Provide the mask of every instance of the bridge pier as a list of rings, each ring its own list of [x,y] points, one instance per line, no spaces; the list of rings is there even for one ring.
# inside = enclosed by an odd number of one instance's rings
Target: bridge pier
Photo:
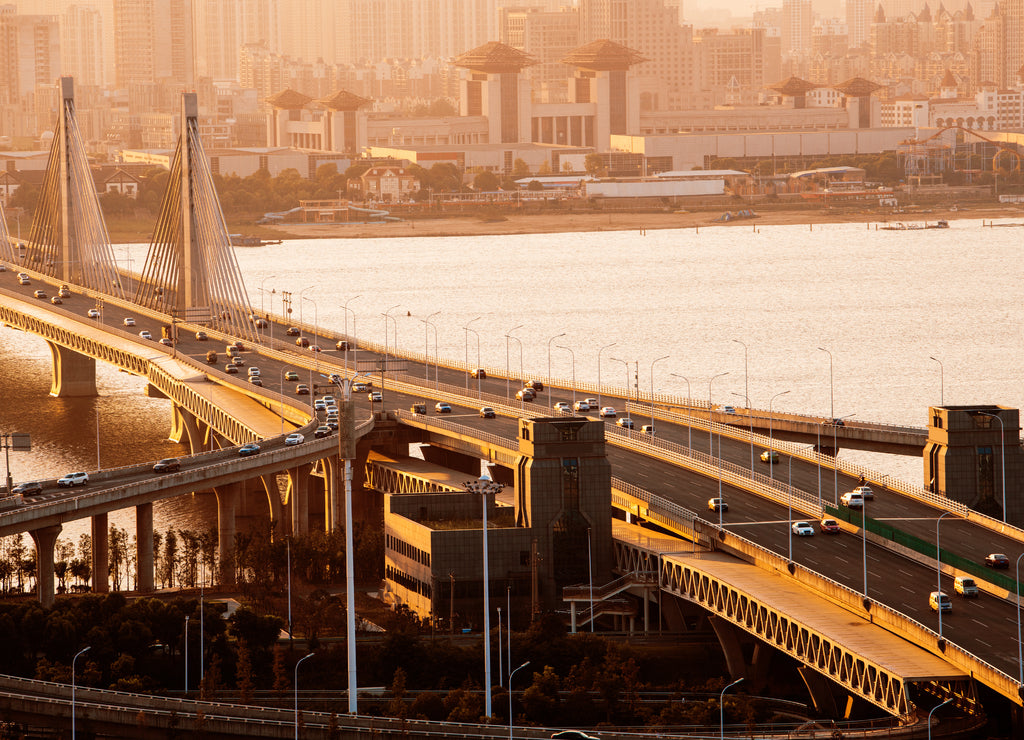
[[[44,607],[49,607],[53,605],[55,600],[54,585],[55,580],[54,565],[54,549],[57,538],[62,530],[60,524],[29,531],[36,549],[36,584],[39,603]]]
[[[204,447],[204,437],[194,414],[176,404],[173,406],[171,432],[168,439],[175,442],[180,443],[187,440],[191,455],[203,451]]]
[[[816,712],[821,716],[832,717],[839,717],[837,701],[832,689],[832,682],[827,679],[815,670],[807,666],[801,666],[797,669],[807,689]]]
[[[52,381],[50,395],[56,397],[92,397],[97,396],[95,369],[95,359],[49,341],[46,341],[50,348],[53,362]]]
[[[153,528],[153,503],[147,503],[136,506],[137,575],[136,573],[137,592],[147,593],[155,591],[155,572]]]
[[[224,486],[217,487],[215,491],[218,509],[218,556],[220,572],[219,576],[221,585],[231,585],[235,584],[234,551],[236,528],[236,510],[241,484],[235,483]]]
[[[108,513],[95,514],[91,519],[92,558],[92,592],[97,593],[109,593],[109,557],[108,534]]]
[[[310,466],[302,465],[287,470],[288,481],[287,506],[291,515],[291,535],[303,535],[309,533],[309,500]]]
[[[762,690],[767,684],[768,671],[772,657],[771,647],[751,638],[748,634],[725,619],[712,615],[710,621],[722,648],[730,675],[735,678],[743,676],[747,683],[748,690],[756,692]],[[744,656],[745,648],[752,645],[749,663]]]

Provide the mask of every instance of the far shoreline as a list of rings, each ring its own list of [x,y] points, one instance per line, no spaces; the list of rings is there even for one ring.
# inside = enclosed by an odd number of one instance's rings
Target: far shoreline
[[[259,227],[260,235],[267,241],[274,239],[364,239],[381,238],[490,236],[579,232],[632,231],[720,227],[753,228],[760,226],[849,223],[878,224],[893,223],[932,224],[941,219],[948,221],[974,219],[988,220],[1024,217],[1024,210],[1015,204],[981,204],[971,208],[924,207],[894,214],[890,209],[800,209],[755,211],[754,218],[739,218],[728,221],[715,221],[725,210],[714,212],[555,212],[540,214],[508,214],[500,217],[473,215],[367,223],[322,223],[318,224],[286,223]]]

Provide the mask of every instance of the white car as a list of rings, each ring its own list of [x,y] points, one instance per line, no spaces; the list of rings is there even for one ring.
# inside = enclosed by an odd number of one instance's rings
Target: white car
[[[600,409],[599,415],[602,417],[614,418],[618,415],[614,407],[606,406]]]
[[[366,392],[369,386],[364,382],[358,381],[354,381],[351,386],[351,392]]]
[[[285,445],[289,446],[301,444],[304,440],[304,435],[297,433],[292,433],[287,436],[285,440]]]
[[[840,499],[842,505],[848,508],[863,508],[864,504],[864,500],[860,493],[855,491],[843,493]]]
[[[144,339],[148,340],[152,340],[152,336],[150,332],[147,330],[143,330],[139,332],[139,336]]]
[[[90,318],[100,318],[100,312],[97,308],[92,308],[87,311],[87,316]]]
[[[379,391],[370,391],[368,394],[368,400],[371,402],[382,402],[382,393]]]
[[[83,472],[75,472],[64,476],[57,481],[59,487],[72,487],[78,485],[86,485],[89,481],[89,477],[87,473]]]
[[[575,411],[586,412],[590,410],[590,404],[585,400],[583,401],[576,401],[573,406]]]
[[[873,500],[874,496],[873,490],[870,486],[864,485],[860,485],[853,489],[853,493],[859,493],[863,499],[868,500]]]
[[[127,317],[123,319],[123,325],[126,327],[131,327],[135,326],[135,319],[131,317]]]
[[[572,408],[568,402],[562,401],[554,403],[553,408],[556,412],[560,412],[569,413],[572,411]]]
[[[589,405],[591,410],[597,410],[599,406],[598,400],[594,398],[587,398],[583,400]]]
[[[814,529],[807,521],[799,521],[792,524],[792,533],[799,536],[814,536]]]
[[[616,424],[618,426],[625,429],[633,429],[634,425],[630,417],[622,417],[617,419]]]

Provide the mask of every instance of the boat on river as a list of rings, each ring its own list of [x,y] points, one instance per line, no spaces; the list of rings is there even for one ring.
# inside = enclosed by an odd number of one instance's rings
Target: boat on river
[[[878,228],[885,230],[893,230],[897,231],[914,230],[939,229],[944,229],[949,228],[949,222],[943,218],[934,223],[905,223],[901,222],[892,224],[886,224]]]

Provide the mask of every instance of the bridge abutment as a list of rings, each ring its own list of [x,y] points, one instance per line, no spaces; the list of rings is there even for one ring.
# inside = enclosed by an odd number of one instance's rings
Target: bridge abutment
[[[56,397],[92,397],[97,396],[95,368],[95,359],[49,341],[46,342],[50,348],[53,362],[52,381],[50,395]]]
[[[49,607],[53,605],[55,600],[54,583],[55,576],[54,567],[54,549],[57,538],[62,530],[60,524],[29,531],[36,549],[36,572],[37,592],[39,603],[44,607]]]
[[[91,516],[92,568],[93,577],[92,590],[96,593],[109,593],[109,573],[108,516],[106,512]]]
[[[137,576],[136,574],[137,590],[142,593],[147,593],[155,591],[155,572],[153,528],[153,503],[147,503],[136,506]]]

